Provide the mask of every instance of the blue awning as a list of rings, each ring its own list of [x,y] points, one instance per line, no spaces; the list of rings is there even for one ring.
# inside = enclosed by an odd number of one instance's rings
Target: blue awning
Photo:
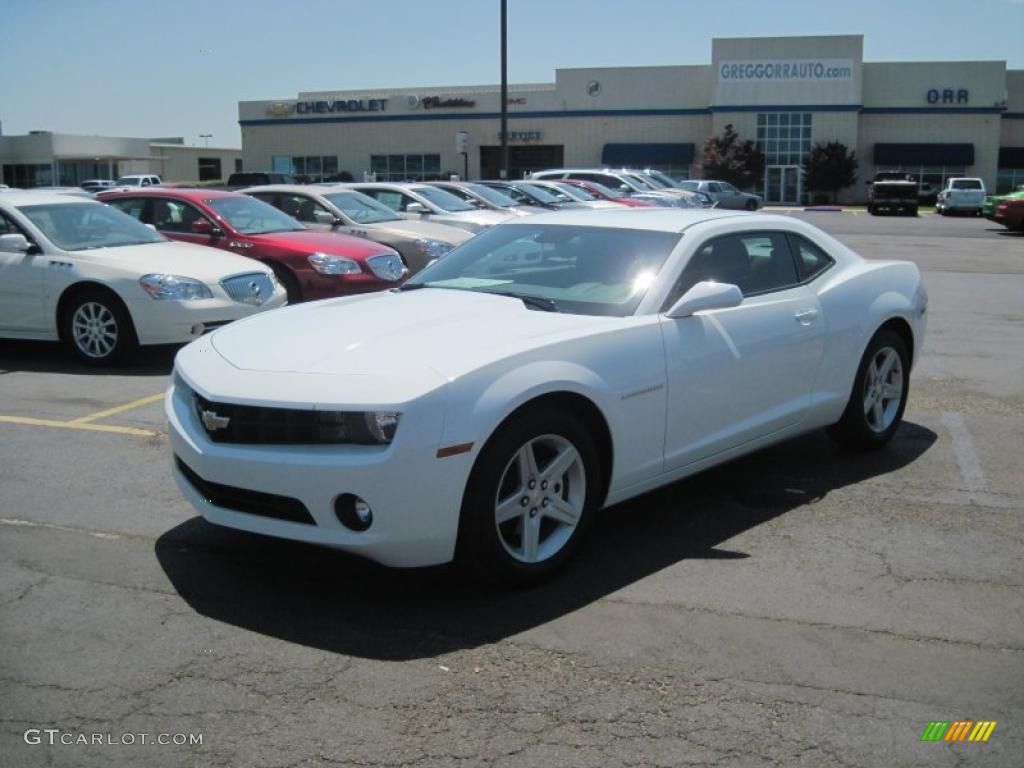
[[[875,143],[874,148],[874,165],[921,166],[970,166],[974,164],[974,144],[963,143]]]
[[[604,165],[642,167],[654,165],[687,166],[692,163],[695,151],[693,143],[611,143],[604,145],[601,161]]]
[[[1001,147],[999,151],[998,160],[998,169],[1024,169],[1024,147]]]

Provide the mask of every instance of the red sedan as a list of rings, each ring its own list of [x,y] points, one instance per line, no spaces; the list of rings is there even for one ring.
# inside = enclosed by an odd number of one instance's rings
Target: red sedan
[[[605,200],[609,200],[630,207],[654,207],[654,203],[630,198],[599,183],[587,181],[571,179],[558,179],[559,183],[563,183],[570,184],[581,187],[600,199]]]
[[[96,198],[150,225],[170,239],[214,247],[261,261],[271,268],[287,291],[289,303],[345,295],[378,291],[394,286],[409,274],[399,254],[389,247],[358,237],[307,229],[299,222],[270,205],[241,193],[187,188],[147,188],[122,192],[114,191],[99,194]]]
[[[998,203],[993,218],[995,222],[1001,224],[1011,231],[1024,231],[1024,198],[1019,198],[1002,201]]]

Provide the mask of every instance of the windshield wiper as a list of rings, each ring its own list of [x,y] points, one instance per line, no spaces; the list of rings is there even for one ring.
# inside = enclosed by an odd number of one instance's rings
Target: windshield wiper
[[[527,306],[532,308],[550,312],[559,312],[556,302],[548,298],[519,294],[511,292],[485,291],[481,291],[486,293],[519,299]]]
[[[427,287],[425,283],[405,283],[394,290],[401,291],[410,291],[420,289]]]

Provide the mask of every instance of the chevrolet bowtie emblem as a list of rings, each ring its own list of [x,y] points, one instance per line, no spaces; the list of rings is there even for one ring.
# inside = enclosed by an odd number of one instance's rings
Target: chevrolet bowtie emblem
[[[204,426],[208,432],[214,432],[221,429],[227,428],[230,422],[230,418],[218,415],[215,411],[203,410],[200,414],[200,418]]]

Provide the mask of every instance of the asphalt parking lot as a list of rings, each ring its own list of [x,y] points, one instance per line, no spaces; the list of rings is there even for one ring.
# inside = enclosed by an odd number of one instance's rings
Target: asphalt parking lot
[[[1021,766],[1024,745],[1024,238],[978,218],[875,218],[865,214],[792,212],[828,230],[867,257],[912,259],[923,269],[930,296],[929,336],[914,375],[904,425],[889,449],[867,456],[841,453],[823,433],[811,434],[603,512],[584,550],[556,580],[525,592],[489,593],[448,570],[393,572],[322,550],[212,527],[195,517],[172,484],[160,400],[175,350],[149,349],[130,369],[86,371],[50,345],[0,342],[0,759],[4,766],[450,766]],[[91,734],[202,734],[202,745],[27,745],[22,734],[32,728]],[[922,732],[931,720],[998,721],[987,743],[921,743]]]

